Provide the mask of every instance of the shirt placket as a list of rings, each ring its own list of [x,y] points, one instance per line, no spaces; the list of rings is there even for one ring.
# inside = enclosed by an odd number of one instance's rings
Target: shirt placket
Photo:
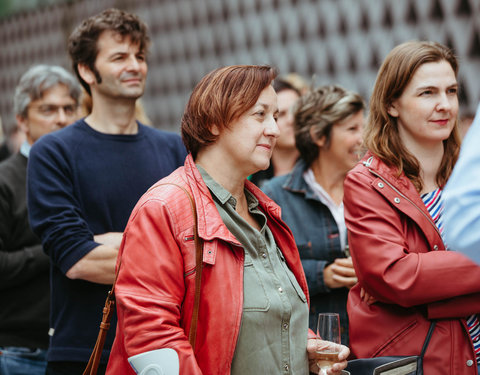
[[[277,292],[278,297],[281,302],[282,307],[281,316],[282,316],[280,329],[281,347],[282,362],[281,366],[284,374],[289,374],[291,370],[290,355],[290,325],[292,310],[292,305],[287,292],[288,284],[285,284],[285,278],[281,279],[274,271],[276,268],[273,263],[277,261],[279,262],[278,257],[275,252],[276,250],[276,246],[270,246],[273,248],[267,248],[266,236],[269,236],[265,232],[265,227],[261,230],[261,235],[257,236],[257,247],[259,250],[261,261],[265,269],[271,276],[271,282]],[[277,264],[279,270],[282,270],[282,264]]]

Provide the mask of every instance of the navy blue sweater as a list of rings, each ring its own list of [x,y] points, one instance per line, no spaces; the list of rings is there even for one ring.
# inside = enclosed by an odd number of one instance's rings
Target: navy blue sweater
[[[169,174],[184,163],[186,151],[178,135],[161,131],[140,124],[136,135],[114,135],[97,132],[80,119],[66,128],[44,136],[33,145],[28,164],[28,205],[32,229],[41,238],[45,251],[51,259],[51,279],[52,295],[50,320],[51,334],[48,361],[88,361],[96,339],[106,296],[110,286],[79,280],[71,280],[64,275],[72,266],[99,244],[94,241],[94,235],[109,232],[123,232],[133,207],[144,192],[158,180]],[[111,327],[108,334],[102,361],[106,362],[115,333],[116,319],[112,319]]]

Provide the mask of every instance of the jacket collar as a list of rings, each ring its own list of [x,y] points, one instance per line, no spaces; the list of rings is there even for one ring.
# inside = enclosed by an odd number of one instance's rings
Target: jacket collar
[[[422,230],[432,247],[439,244],[443,244],[443,240],[420,195],[411,181],[402,172],[399,176],[396,168],[389,166],[369,151],[355,169],[360,168],[366,168],[375,178],[372,183],[372,187],[390,201],[392,205],[412,219]],[[418,209],[412,210],[412,204],[404,204],[405,199],[413,204]],[[382,183],[387,183],[392,189],[386,189]]]
[[[295,165],[292,171],[287,176],[282,188],[288,191],[304,195],[306,199],[319,200],[317,196],[306,182],[303,176],[304,172],[307,170],[307,166],[305,162],[300,158]]]
[[[197,209],[198,221],[198,231],[201,238],[208,241],[218,238],[238,246],[242,246],[224,224],[218,211],[208,188],[203,180],[199,171],[190,153],[185,160],[185,172],[188,184],[190,186]],[[254,184],[246,179],[245,186],[258,200],[260,209],[267,215],[267,220],[274,219],[281,222],[280,216],[281,212],[280,207],[267,196]]]
[[[379,176],[400,191],[406,195],[417,204],[420,204],[422,208],[424,205],[418,192],[413,184],[405,175],[402,170],[400,175],[398,174],[398,170],[394,167],[387,165],[380,159],[369,151],[368,151],[365,156],[360,162],[373,174]]]
[[[209,191],[200,174],[190,153],[185,160],[184,169],[185,176],[195,201],[198,218],[198,228],[199,236],[204,240],[203,261],[209,264],[215,264],[218,241],[212,241],[215,239],[219,239],[240,247],[242,246],[224,224]],[[281,213],[280,207],[266,195],[254,184],[246,179],[245,186],[257,199],[259,203],[259,207],[265,214],[267,218],[267,224],[272,231],[277,244],[283,253],[289,267],[294,273],[307,298],[309,304],[308,287],[292,232],[280,217]]]

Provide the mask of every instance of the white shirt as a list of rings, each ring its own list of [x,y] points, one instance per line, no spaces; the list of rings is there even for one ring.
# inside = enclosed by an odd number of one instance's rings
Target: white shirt
[[[313,172],[311,168],[310,168],[304,172],[303,177],[308,186],[309,186],[320,201],[322,203],[329,209],[338,227],[340,239],[341,246],[342,250],[345,250],[346,244],[346,230],[347,232],[344,216],[344,207],[343,202],[337,205],[330,196],[325,190],[316,180]]]
[[[20,149],[20,153],[23,155],[27,158],[29,157],[30,149],[31,149],[31,145],[26,141],[24,141],[21,146]]]

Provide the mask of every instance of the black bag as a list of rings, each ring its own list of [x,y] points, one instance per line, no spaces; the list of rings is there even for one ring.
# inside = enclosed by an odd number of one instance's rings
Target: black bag
[[[434,330],[436,322],[434,320],[431,324],[419,356],[389,356],[369,358],[357,359],[349,361],[344,374],[359,375],[380,375],[384,374],[395,375],[423,375],[423,358]]]

